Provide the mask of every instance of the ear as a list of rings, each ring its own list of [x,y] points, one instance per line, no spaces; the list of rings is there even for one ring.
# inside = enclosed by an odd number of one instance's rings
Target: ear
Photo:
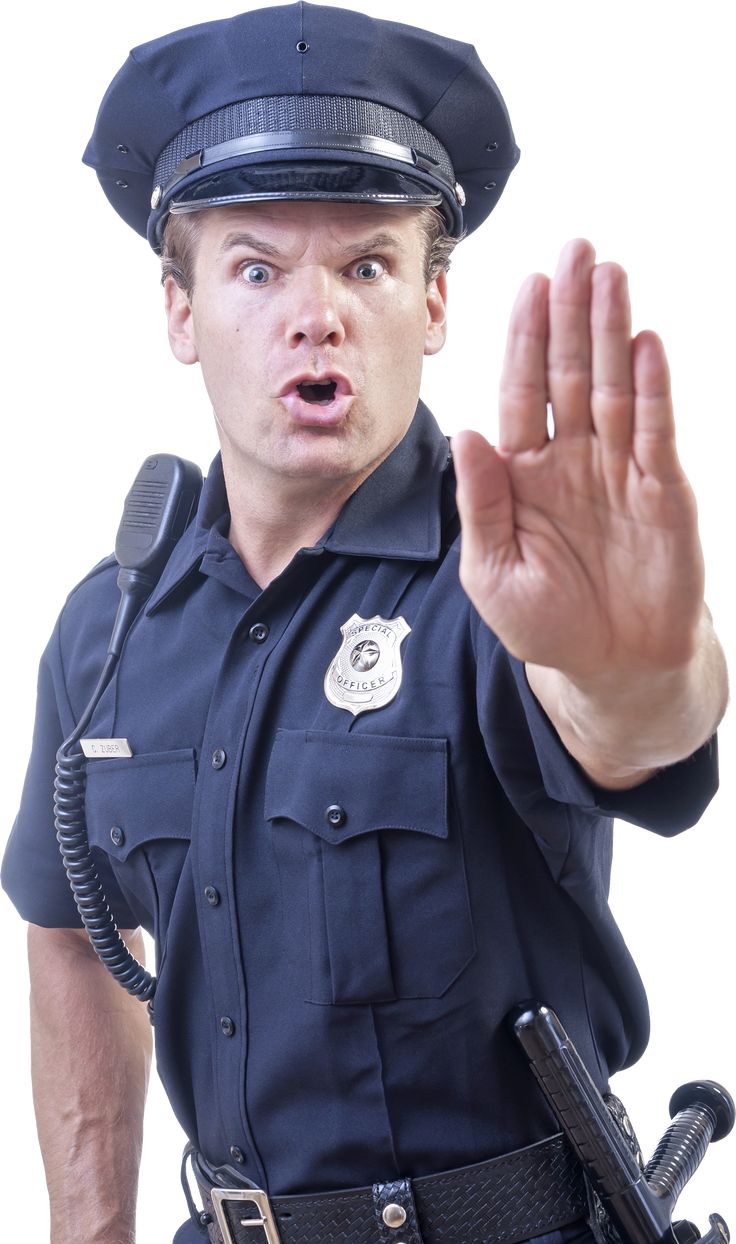
[[[170,275],[164,284],[165,309],[168,325],[168,336],[171,349],[177,360],[185,364],[192,364],[198,361],[198,356],[190,298]]]
[[[447,326],[446,310],[447,306],[447,272],[441,271],[429,284],[426,295],[427,313],[424,354],[429,355],[436,354],[443,346],[446,340]]]

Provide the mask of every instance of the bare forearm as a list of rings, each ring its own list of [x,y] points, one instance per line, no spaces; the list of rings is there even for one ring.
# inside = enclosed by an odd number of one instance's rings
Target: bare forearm
[[[29,926],[33,1090],[38,1132],[46,1172],[51,1212],[51,1244],[133,1244],[135,1237],[135,1209],[142,1136],[143,1113],[150,1061],[151,1035],[145,1006],[125,993],[101,965],[79,930],[50,930]],[[141,958],[142,946],[139,934],[124,935],[136,955]]]
[[[554,725],[565,746],[597,785],[619,790],[639,784],[657,771],[690,755],[713,734],[725,710],[728,693],[725,660],[706,609],[703,615],[692,659],[676,669],[644,674],[640,671],[628,677],[620,671],[607,672],[584,682],[573,681],[560,671],[531,664],[526,665],[529,684]]]

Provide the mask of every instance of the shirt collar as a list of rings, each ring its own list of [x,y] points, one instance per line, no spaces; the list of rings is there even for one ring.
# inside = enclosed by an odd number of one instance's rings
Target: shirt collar
[[[428,408],[420,401],[407,433],[393,451],[371,474],[347,501],[333,527],[320,542],[329,551],[353,555],[414,560],[435,560],[440,552],[442,528],[441,495],[443,474],[449,462],[449,444]]]
[[[425,561],[435,560],[439,556],[442,538],[441,494],[444,474],[450,459],[449,443],[428,408],[420,401],[407,433],[391,453],[366,479],[348,500],[331,528],[315,546],[339,554]],[[198,568],[215,541],[221,541],[227,529],[228,504],[221,458],[219,453],[212,463],[204,484],[195,518],[177,544],[146,606],[146,613],[150,615]]]

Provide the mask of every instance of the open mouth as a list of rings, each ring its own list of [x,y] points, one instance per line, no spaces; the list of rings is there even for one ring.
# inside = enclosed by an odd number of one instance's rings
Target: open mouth
[[[307,372],[291,377],[276,396],[296,424],[307,428],[321,428],[342,426],[355,399],[351,382],[346,375],[337,370],[330,375],[327,371],[316,375]]]
[[[303,400],[311,404],[315,404],[323,406],[329,405],[334,398],[337,387],[336,381],[329,381],[325,383],[309,383],[303,382],[296,384],[297,391]]]

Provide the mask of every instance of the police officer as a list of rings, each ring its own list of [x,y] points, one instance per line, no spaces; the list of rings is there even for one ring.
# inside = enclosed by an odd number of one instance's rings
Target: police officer
[[[180,362],[201,362],[221,441],[196,514],[130,632],[117,675],[98,705],[89,735],[128,746],[87,763],[86,824],[110,906],[121,929],[148,928],[156,937],[159,981],[153,1006],[159,1071],[189,1139],[203,1202],[177,1240],[253,1238],[240,1221],[262,1213],[267,1238],[316,1244],[334,1234],[375,1241],[522,1240],[552,1231],[560,1241],[580,1232],[585,1191],[502,1025],[512,1003],[539,994],[558,1007],[601,1088],[646,1042],[646,1006],[640,981],[605,904],[613,814],[669,835],[695,821],[715,788],[714,731],[725,700],[722,658],[702,600],[702,567],[692,498],[675,454],[666,364],[656,336],[631,337],[624,272],[596,262],[588,243],[569,244],[553,279],[530,278],[514,309],[502,385],[500,448],[469,432],[449,446],[418,397],[421,360],[444,344],[448,256],[454,242],[492,210],[518,155],[500,94],[471,47],[430,33],[301,2],[180,31],[136,49],[108,89],[86,155],[115,209],[163,255],[170,342]],[[53,1242],[130,1239],[149,1018],[89,957],[48,821],[54,753],[82,715],[100,671],[117,606],[116,565],[108,558],[71,594],[42,661],[36,734],[22,805],[4,863],[3,882],[32,929],[39,1125],[51,1190]],[[69,980],[89,1046],[76,1080],[63,994]]]

